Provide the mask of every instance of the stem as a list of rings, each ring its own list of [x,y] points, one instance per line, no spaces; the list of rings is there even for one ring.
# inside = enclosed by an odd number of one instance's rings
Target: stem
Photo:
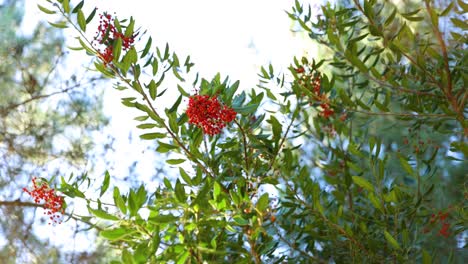
[[[244,159],[245,161],[247,173],[250,170],[249,161],[247,153],[247,145],[246,136],[245,132],[242,127],[238,121],[234,119],[234,121],[239,128],[241,132],[243,140],[244,150]]]
[[[45,206],[41,204],[38,204],[30,202],[25,202],[21,201],[18,199],[19,200],[11,201],[0,201],[0,206],[13,206],[13,207],[17,206],[26,207],[45,208]],[[63,214],[75,220],[75,221],[79,221],[87,224],[95,228],[96,230],[100,231],[104,230],[102,228],[90,222],[77,217],[72,214],[71,214],[64,212]]]
[[[452,92],[453,88],[452,83],[452,78],[449,65],[449,61],[446,43],[445,42],[439,29],[437,25],[432,22],[433,10],[428,0],[424,0],[425,4],[428,14],[431,19],[431,23],[432,29],[439,43],[441,49],[443,60],[444,66],[444,70],[447,76],[446,89],[443,84],[440,84],[440,88],[444,93],[447,99],[456,113],[457,115],[457,119],[461,124],[464,131],[464,135],[468,137],[468,128],[465,124],[464,109],[465,102],[468,95],[466,93],[462,100],[460,105],[458,105],[457,99]]]
[[[441,117],[439,118],[447,117],[451,117],[450,115],[442,114],[428,114],[414,113],[416,114],[408,113],[403,113],[383,112],[371,112],[354,109],[345,109],[350,112],[355,112],[364,114],[369,115],[388,116],[394,116],[413,117],[422,117],[420,118],[429,117]]]
[[[80,83],[66,88],[59,91],[53,92],[49,94],[37,95],[18,103],[9,105],[2,109],[0,109],[0,113],[1,115],[5,115],[9,113],[11,111],[18,107],[29,103],[35,100],[43,99],[46,98],[59,94],[65,93],[76,88],[78,88],[82,86],[83,85],[89,84],[95,81],[95,79],[91,79],[90,82],[83,84]]]
[[[447,49],[445,42],[443,39],[441,32],[440,32],[438,27],[432,23],[432,18],[431,21],[432,28],[440,45],[444,61],[444,69],[447,75],[447,90],[448,94],[451,94],[452,90],[452,86],[451,75],[449,67]],[[425,5],[428,12],[430,19],[432,16],[432,11],[433,11],[428,0],[425,0]]]
[[[261,260],[259,255],[257,251],[256,253],[255,241],[252,240],[250,236],[249,235],[249,239],[250,249],[251,253],[254,258],[255,264],[261,264]]]

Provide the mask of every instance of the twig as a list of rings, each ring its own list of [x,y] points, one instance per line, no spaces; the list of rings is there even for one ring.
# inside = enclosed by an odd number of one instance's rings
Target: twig
[[[442,114],[434,114],[410,113],[404,113],[384,112],[371,112],[354,109],[345,109],[350,112],[355,112],[364,114],[369,115],[390,116],[394,116],[413,117],[418,117],[422,118],[427,117],[441,117],[439,118],[447,117],[451,117],[450,115]]]
[[[36,100],[47,98],[55,95],[64,93],[82,86],[82,85],[86,85],[91,83],[95,81],[96,79],[95,80],[94,78],[90,80],[90,82],[83,84],[79,83],[61,90],[48,94],[46,94],[34,96],[30,98],[19,103],[9,105],[2,109],[1,110],[1,114],[4,115],[18,107],[24,105],[33,101]]]
[[[247,153],[247,144],[245,131],[243,129],[241,125],[238,121],[234,119],[234,121],[239,128],[241,132],[243,140],[244,150],[244,155],[246,166],[247,171],[249,171],[249,161]]]
[[[13,207],[17,206],[26,207],[45,208],[45,206],[41,204],[38,204],[30,202],[25,202],[18,200],[14,200],[16,201],[0,201],[0,206],[13,206]],[[64,215],[68,216],[73,219],[87,224],[95,228],[96,230],[100,231],[104,230],[102,228],[90,222],[79,218],[71,214],[65,212]]]

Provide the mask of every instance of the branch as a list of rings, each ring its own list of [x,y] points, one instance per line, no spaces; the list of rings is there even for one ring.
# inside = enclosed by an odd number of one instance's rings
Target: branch
[[[18,199],[19,200],[11,201],[0,201],[0,206],[22,207],[24,207],[45,208],[45,206],[41,204],[38,204],[30,202],[25,202],[21,201]],[[102,228],[88,221],[82,219],[71,214],[64,212],[63,214],[75,220],[75,221],[79,221],[87,224],[95,228],[96,230],[100,231],[104,230]]]
[[[447,47],[438,26],[433,23],[432,17],[434,12],[428,0],[425,0],[425,6],[431,21],[431,25],[434,33],[439,43],[442,52],[444,67],[447,77],[447,86],[446,90],[441,84],[440,88],[444,93],[448,101],[449,101],[457,115],[457,119],[461,124],[464,131],[464,135],[468,137],[468,126],[465,125],[464,106],[466,99],[466,93],[462,100],[460,105],[458,105],[457,98],[453,96],[452,91],[453,87],[452,86],[452,79],[450,70],[449,65],[449,60],[447,51]]]
[[[61,90],[59,91],[53,92],[49,94],[37,95],[18,103],[12,104],[9,105],[0,110],[0,114],[2,115],[6,115],[7,114],[18,107],[29,103],[33,101],[50,97],[59,94],[66,93],[71,90],[75,89],[84,85],[90,84],[96,80],[97,79],[93,78],[90,81],[84,84],[79,83]]]
[[[422,118],[427,117],[437,117],[441,118],[446,117],[451,117],[450,115],[442,114],[434,114],[410,113],[404,113],[384,112],[371,112],[354,109],[346,109],[347,111],[352,112],[360,113],[368,115],[387,116],[394,116],[409,117],[413,117],[417,118],[418,117]]]

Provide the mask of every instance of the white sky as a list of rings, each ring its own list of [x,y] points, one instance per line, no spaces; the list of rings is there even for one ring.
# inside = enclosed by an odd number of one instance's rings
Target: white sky
[[[151,1],[137,0],[128,1],[117,0],[88,0],[85,4],[85,16],[96,6],[103,12],[116,13],[120,19],[131,16],[136,19],[136,26],[148,31],[153,39],[153,43],[163,48],[167,41],[172,50],[176,51],[182,61],[189,54],[195,65],[191,72],[199,72],[201,77],[210,79],[219,71],[223,77],[229,75],[231,80],[240,80],[242,89],[254,88],[257,83],[260,66],[272,63],[276,71],[287,68],[292,62],[294,56],[302,57],[307,50],[309,59],[314,53],[313,45],[301,35],[294,35],[291,31],[292,23],[284,10],[290,11],[295,1],[273,0],[158,0]],[[137,138],[142,132],[135,128],[136,123],[132,119],[139,114],[120,104],[121,92],[113,90],[110,83],[108,87],[97,87],[106,90],[104,101],[106,113],[112,116],[111,124],[106,130],[116,138],[115,146],[116,152],[105,158],[115,161],[113,168],[100,168],[109,170],[112,176],[123,178],[132,162],[138,157],[139,161],[136,170],[142,180],[147,179],[154,174],[156,155],[144,151],[147,146],[155,146],[152,142],[143,142]],[[27,1],[24,25],[34,25],[38,18],[48,18],[37,9],[36,3],[47,6],[45,1]],[[70,230],[65,226],[56,226],[52,232],[48,226],[41,232],[52,241],[61,241],[66,233],[70,234]],[[83,52],[72,51],[69,57],[67,69],[79,68],[85,62]],[[84,250],[90,246],[85,243],[77,243],[75,250]],[[75,31],[67,31],[67,36],[77,36]],[[95,30],[88,25],[89,35],[93,35]],[[127,139],[130,133],[134,134],[132,143]],[[69,250],[73,249],[71,244],[68,244]],[[169,84],[176,90],[175,84]],[[25,26],[26,31],[32,27]],[[95,135],[98,140],[101,135]],[[80,1],[71,1],[75,4]],[[302,3],[313,2],[309,0]]]

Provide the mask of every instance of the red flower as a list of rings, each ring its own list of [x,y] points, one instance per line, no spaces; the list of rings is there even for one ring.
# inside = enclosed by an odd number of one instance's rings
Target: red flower
[[[32,178],[33,188],[31,191],[26,188],[23,188],[23,191],[29,194],[33,198],[34,202],[38,204],[43,203],[43,208],[46,210],[44,214],[48,215],[52,223],[61,223],[60,218],[64,211],[63,204],[64,206],[64,201],[63,197],[56,194],[54,189],[50,188],[46,182],[38,182],[36,177]]]
[[[449,238],[450,232],[449,233],[450,224],[448,222],[444,222],[442,225],[441,229],[439,230],[438,234],[447,238],[448,236]]]
[[[450,231],[449,233],[450,225],[450,224],[447,218],[449,216],[449,212],[442,213],[444,212],[439,211],[438,215],[432,214],[429,222],[429,226],[428,226],[423,229],[423,233],[429,233],[434,226],[435,225],[440,223],[441,227],[438,231],[438,235],[442,236],[446,238],[450,236]]]
[[[322,107],[322,111],[318,114],[320,115],[324,117],[324,118],[328,118],[334,114],[335,113],[333,109],[332,109],[328,103],[322,103],[321,105],[320,103],[321,109]]]
[[[300,67],[296,69],[295,68],[296,73],[304,73],[305,71],[305,70],[302,66]]]
[[[112,47],[107,47],[104,51],[103,53],[99,52],[99,56],[102,60],[104,64],[104,66],[107,66],[107,64],[111,63],[114,57]]]
[[[222,106],[218,100],[216,96],[210,98],[208,95],[194,95],[189,98],[189,105],[186,113],[189,118],[189,123],[193,124],[200,128],[202,128],[205,134],[212,136],[221,133],[221,131],[226,125],[234,120],[237,113],[231,108],[226,106]]]
[[[111,62],[114,58],[113,49],[113,45],[116,40],[120,38],[122,41],[122,49],[125,51],[131,48],[132,44],[133,45],[136,34],[131,36],[127,37],[122,33],[118,31],[113,22],[114,20],[111,15],[105,13],[100,15],[100,23],[97,30],[95,40],[100,44],[104,45],[105,47],[104,51],[99,50],[99,56],[103,61],[105,66]]]
[[[315,95],[320,96],[320,89],[321,83],[321,79],[320,75],[318,75],[313,79],[311,81],[311,86],[312,84],[314,94],[317,94]]]

